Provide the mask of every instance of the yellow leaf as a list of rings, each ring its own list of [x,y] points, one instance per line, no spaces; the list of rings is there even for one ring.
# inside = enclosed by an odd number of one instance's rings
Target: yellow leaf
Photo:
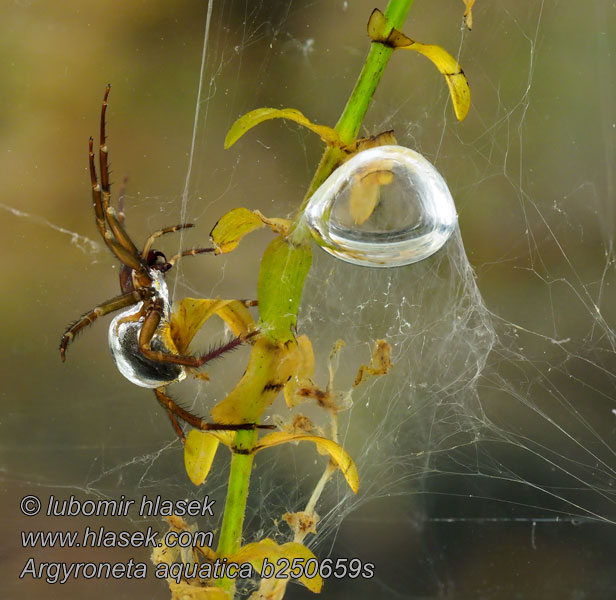
[[[376,8],[370,18],[368,25],[368,32],[373,41],[382,43],[395,49],[405,49],[417,51],[431,60],[445,78],[448,85],[455,113],[458,120],[462,121],[466,116],[470,107],[470,89],[465,75],[459,64],[449,53],[439,46],[421,43],[413,40],[396,29],[390,29],[385,15]]]
[[[371,357],[371,361],[369,365],[361,365],[353,385],[353,387],[357,387],[361,382],[366,380],[369,376],[378,376],[387,374],[392,366],[391,359],[391,345],[384,340],[377,340]]]
[[[307,547],[297,542],[291,542],[280,545],[268,537],[260,541],[245,545],[239,551],[228,558],[228,562],[234,562],[240,564],[249,562],[259,575],[263,570],[263,564],[266,558],[274,567],[279,559],[286,559],[292,564],[288,571],[289,575],[293,575],[293,561],[297,558],[295,571],[298,575],[307,571],[309,576],[303,575],[297,578],[301,582],[313,593],[320,593],[323,581],[318,572],[318,564],[315,556]],[[314,561],[315,569],[306,568],[307,561]]]
[[[294,341],[286,344],[273,341],[265,336],[259,336],[253,347],[246,371],[236,386],[225,399],[215,406],[211,412],[213,418],[216,423],[234,424],[249,423],[258,423],[263,412],[275,399],[297,367],[299,357]]]
[[[206,433],[216,438],[223,444],[231,448],[235,440],[236,432],[229,430],[211,430]]]
[[[289,442],[296,442],[307,441],[315,443],[319,449],[329,454],[331,459],[341,470],[347,482],[354,493],[357,493],[359,485],[359,478],[356,466],[349,454],[340,445],[333,441],[323,437],[283,432],[275,432],[265,436],[259,440],[255,450],[257,452],[263,449]]]
[[[315,363],[313,347],[309,339],[305,334],[297,338],[299,356],[297,369],[285,386],[284,391],[286,404],[290,407],[294,406],[298,403],[297,392],[299,388],[310,383],[309,381],[314,372]]]
[[[282,218],[267,218],[258,210],[253,211],[262,221],[266,225],[274,232],[279,234],[286,235],[288,232],[291,224],[291,220]]]
[[[190,343],[203,324],[215,313],[216,307],[221,301],[219,300],[184,298],[170,317],[170,331],[172,339],[180,354],[186,353]]]
[[[188,475],[192,482],[198,486],[204,482],[208,474],[219,444],[217,437],[205,432],[199,431],[195,429],[191,429],[187,435],[184,450],[185,467]]]
[[[190,582],[186,584],[182,583],[177,588],[174,595],[171,600],[231,600],[231,596],[225,591],[218,587],[211,586],[203,587],[196,585],[191,585]]]
[[[301,379],[304,378],[310,378],[314,373],[315,364],[314,351],[311,342],[307,335],[302,335],[297,338],[298,350],[300,354],[300,363],[297,372],[297,377]]]
[[[239,243],[242,238],[249,233],[264,226],[262,219],[252,211],[245,208],[236,208],[225,214],[216,224],[210,233],[210,235],[216,248],[216,254],[231,252]]]
[[[170,317],[170,335],[180,355],[186,353],[189,345],[197,332],[209,318],[215,314],[225,321],[236,336],[244,335],[249,332],[254,330],[254,321],[247,308],[241,301],[235,300],[207,299],[184,298],[179,304]]]
[[[239,300],[227,300],[222,302],[216,309],[216,313],[227,325],[231,330],[235,336],[245,335],[255,330],[255,323],[245,303]]]
[[[288,108],[284,109],[268,108],[260,108],[249,112],[241,117],[233,124],[226,137],[224,145],[225,149],[229,148],[233,144],[250,129],[259,124],[267,120],[278,118],[288,119],[294,121],[318,134],[329,146],[343,146],[335,130],[329,127],[320,125],[313,124],[299,110]]]
[[[236,208],[225,214],[216,224],[210,233],[216,249],[216,254],[228,253],[235,249],[243,237],[255,230],[262,228],[266,226],[276,233],[286,235],[290,226],[291,220],[280,218],[267,218],[258,210],[253,211],[243,208]]]
[[[201,592],[194,590],[194,600],[231,600],[231,596],[225,591],[218,587],[211,586],[210,587],[201,588]],[[190,596],[186,596],[178,593],[178,600],[187,600],[187,598],[193,600]]]
[[[394,175],[392,171],[386,170],[368,170],[357,175],[350,191],[349,203],[351,216],[356,224],[360,225],[370,218],[379,201],[381,186],[391,184],[394,180]]]
[[[461,121],[466,117],[470,107],[470,89],[465,75],[462,69],[456,60],[440,46],[422,44],[413,41],[407,46],[402,46],[399,48],[414,50],[421,53],[432,61],[439,70],[445,77],[449,88],[455,113],[458,120]]]
[[[193,581],[193,580],[182,581],[178,584],[173,579],[167,579],[171,593],[171,600],[232,600],[230,594],[218,587],[210,586],[202,587],[200,580]]]
[[[473,25],[472,14],[472,8],[476,0],[462,0],[465,5],[464,20],[466,25],[469,30],[471,30]]]

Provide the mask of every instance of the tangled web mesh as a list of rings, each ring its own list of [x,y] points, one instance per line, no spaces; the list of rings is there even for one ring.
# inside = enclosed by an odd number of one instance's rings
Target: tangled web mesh
[[[537,81],[538,41],[557,16],[575,19],[566,2],[548,8],[539,3],[515,13],[498,5],[486,7],[482,17],[493,25],[485,37],[495,50],[498,73],[517,68],[516,85],[487,66],[484,53],[468,54],[464,67],[494,93],[496,117],[484,122],[475,138],[461,137],[448,112],[446,87],[439,80],[416,96],[397,83],[398,72],[382,83],[388,93],[376,97],[370,116],[374,133],[393,126],[405,145],[428,151],[437,165],[456,173],[457,183],[450,180],[464,229],[465,213],[484,210],[495,191],[503,197],[497,209],[512,212],[513,249],[472,268],[459,229],[439,253],[420,263],[396,269],[369,269],[345,264],[315,249],[314,264],[306,285],[298,329],[313,341],[322,386],[327,382],[327,357],[335,341],[345,340],[335,380],[338,391],[350,389],[359,364],[368,360],[374,339],[384,338],[392,345],[394,368],[386,377],[374,379],[353,393],[353,407],[340,415],[340,440],[357,462],[361,480],[360,494],[353,496],[341,480],[329,485],[318,509],[321,513],[320,535],[312,544],[328,543],[344,518],[366,502],[387,496],[446,496],[460,500],[425,509],[432,519],[586,520],[613,523],[616,516],[613,388],[615,337],[607,316],[614,277],[613,234],[609,198],[611,175],[590,182],[582,172],[564,181],[562,198],[546,200],[534,191],[533,165],[525,157],[528,114],[535,92],[541,99],[543,79]],[[254,531],[276,531],[284,537],[287,527],[273,525],[282,512],[302,509],[324,462],[313,464],[308,450],[298,448],[297,454],[279,450],[256,474],[248,524]],[[301,88],[307,104],[324,84],[310,76],[325,51],[313,37],[295,36],[293,19],[308,16],[304,6],[281,14],[274,24],[269,13],[265,30],[258,27],[263,16],[256,10],[244,31],[270,42],[274,60],[301,62],[305,67]],[[526,285],[515,273],[521,271],[539,286],[541,292],[520,293],[521,309],[508,319],[485,302],[477,282],[477,266],[480,282],[493,272]],[[595,262],[587,274],[577,252],[580,241],[589,240]],[[525,58],[516,64],[497,41],[504,34]],[[410,124],[403,116],[413,102],[425,108],[425,115]],[[592,219],[570,200],[590,196]],[[232,174],[240,174],[253,159],[242,151]],[[307,176],[314,162],[303,135],[298,141],[306,156]],[[257,132],[257,143],[276,155],[272,140]],[[246,103],[234,95],[239,113],[259,105],[256,100]],[[279,102],[293,106],[294,89],[286,89]],[[218,46],[223,58],[216,64],[240,71]],[[282,215],[279,197],[266,211]],[[591,24],[602,17],[598,11],[585,13]],[[460,55],[466,50],[464,30],[460,30]],[[342,3],[330,8],[335,15],[349,8]],[[606,153],[613,152],[613,142],[604,137]],[[490,289],[493,305],[504,304]],[[414,18],[421,22],[421,6]],[[501,235],[509,235],[505,221]]]

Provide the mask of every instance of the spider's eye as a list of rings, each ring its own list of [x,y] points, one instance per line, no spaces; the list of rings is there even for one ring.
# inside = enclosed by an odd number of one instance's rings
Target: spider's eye
[[[149,250],[147,258],[147,262],[148,266],[154,269],[164,272],[168,271],[172,266],[167,260],[165,256],[162,252],[154,250]]]

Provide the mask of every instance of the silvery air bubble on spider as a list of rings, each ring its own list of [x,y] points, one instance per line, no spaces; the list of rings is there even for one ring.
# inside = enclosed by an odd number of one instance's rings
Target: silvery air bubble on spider
[[[452,197],[444,180],[432,164],[415,151],[397,145],[389,145],[369,149],[358,153],[333,172],[311,198],[305,212],[305,219],[317,243],[329,253],[345,261],[361,266],[392,267],[405,265],[420,261],[432,255],[443,246],[455,228],[457,217]]]
[[[186,376],[186,371],[183,365],[152,360],[144,355],[139,348],[139,336],[145,319],[140,313],[144,302],[140,302],[129,309],[117,315],[112,321],[109,327],[108,340],[113,358],[120,372],[129,380],[140,387],[155,388],[183,380]],[[152,279],[152,285],[157,297],[163,301],[164,315],[165,320],[169,320],[170,306],[168,289],[162,272],[150,269],[149,273]],[[149,346],[156,351],[170,352],[168,348],[158,333],[153,336]]]

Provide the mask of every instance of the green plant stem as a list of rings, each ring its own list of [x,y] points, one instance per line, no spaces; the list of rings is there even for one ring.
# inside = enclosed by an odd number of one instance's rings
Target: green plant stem
[[[257,431],[237,431],[234,447],[241,452],[234,452],[232,457],[225,508],[217,552],[222,557],[231,555],[238,551],[241,545],[242,533],[251,472],[254,456],[251,452],[257,441]],[[336,126],[336,130],[344,144],[350,144],[354,141],[384,70],[393,50],[380,43],[373,42],[366,60],[352,93]],[[292,242],[298,244],[307,243],[309,234],[301,218],[308,201],[312,195],[344,158],[344,152],[339,148],[328,147],[322,157],[296,218],[293,231],[290,235]],[[390,0],[385,13],[391,27],[400,29],[414,0]],[[233,590],[233,580],[221,579],[218,584],[224,589]]]
[[[254,456],[252,452],[257,440],[257,430],[240,430],[236,434],[234,443],[223,519],[217,552],[220,557],[227,557],[238,551],[241,546],[243,525],[249,488],[250,477]],[[233,581],[224,577],[219,583],[223,589],[230,590],[233,586]]]
[[[388,61],[391,56],[393,49],[380,43],[373,42],[368,55],[350,97],[340,118],[335,128],[339,134],[342,142],[347,145],[355,141],[357,134]],[[306,239],[307,232],[301,223],[304,210],[310,198],[344,158],[345,154],[341,148],[327,147],[325,151],[298,212],[295,223],[296,227],[293,236],[295,242]],[[387,18],[392,28],[401,29],[414,0],[390,0],[385,12]]]

